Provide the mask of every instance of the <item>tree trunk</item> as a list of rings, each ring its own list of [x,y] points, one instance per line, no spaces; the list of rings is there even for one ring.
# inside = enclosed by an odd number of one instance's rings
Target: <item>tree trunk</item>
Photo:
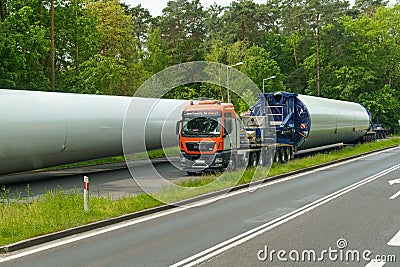
[[[79,73],[79,50],[78,33],[78,16],[77,12],[78,8],[77,0],[74,0],[75,8],[74,13],[75,31],[75,72],[78,73]]]
[[[299,65],[298,61],[297,52],[295,41],[295,37],[293,29],[291,29],[291,42],[293,50],[293,54],[296,68],[297,71],[299,69]]]
[[[50,30],[51,46],[50,50],[51,56],[51,91],[55,92],[55,62],[54,35],[54,0],[50,0]]]
[[[39,26],[41,29],[42,25],[42,9],[43,5],[42,0],[40,0],[38,1],[38,5],[39,21]]]
[[[5,19],[5,5],[4,0],[0,0],[0,17],[1,21],[4,21]]]

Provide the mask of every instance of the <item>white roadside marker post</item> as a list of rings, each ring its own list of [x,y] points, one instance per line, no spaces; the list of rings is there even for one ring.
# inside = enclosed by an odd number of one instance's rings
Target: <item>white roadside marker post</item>
[[[84,211],[88,211],[89,209],[89,177],[85,176],[84,177]]]

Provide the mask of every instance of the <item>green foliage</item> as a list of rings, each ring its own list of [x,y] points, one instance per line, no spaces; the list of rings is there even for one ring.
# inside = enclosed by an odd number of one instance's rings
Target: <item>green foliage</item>
[[[96,55],[94,58],[83,63],[80,67],[80,74],[75,88],[70,91],[92,94],[121,95],[130,95],[130,93],[122,90],[125,88],[125,75],[127,71],[124,60],[120,59],[117,57],[108,57],[100,55]]]
[[[141,58],[146,47],[146,41],[149,37],[148,38],[148,33],[153,24],[156,22],[156,19],[151,16],[150,12],[146,9],[138,5],[127,10],[127,13],[131,15],[132,22],[133,28],[133,35],[135,38],[136,44],[136,48]]]
[[[246,41],[237,41],[231,45],[227,47],[226,54],[227,60],[227,64],[229,65],[233,65],[243,61],[246,54],[250,46],[249,42],[245,40]]]
[[[231,3],[221,15],[218,23],[213,30],[218,33],[212,37],[217,37],[228,43],[234,43],[238,41],[245,41],[252,44],[255,43],[262,44],[265,40],[265,33],[274,29],[275,24],[278,17],[277,9],[278,3],[271,1],[267,4],[260,5],[248,0],[239,0],[237,1],[232,1]]]
[[[245,112],[249,110],[250,106],[254,104],[256,102],[257,98],[251,90],[247,89],[243,94],[241,97],[242,99],[243,100],[239,102],[239,109],[237,109],[239,114],[243,112]]]
[[[373,114],[373,118],[377,119],[382,123],[386,123],[386,127],[392,128],[398,125],[392,118],[399,114],[400,107],[399,96],[394,89],[390,88],[388,84],[383,87],[370,93],[362,93],[359,95],[359,99],[369,110]]]
[[[214,62],[225,63],[228,61],[227,58],[227,51],[228,47],[224,44],[222,40],[218,40],[216,39],[210,41],[210,46],[209,51],[205,56],[205,60],[207,61]]]
[[[322,52],[321,56],[323,65],[321,75],[323,95],[327,97],[359,102],[363,102],[370,110],[374,118],[379,118],[380,122],[392,127],[397,124],[399,107],[399,84],[398,75],[400,54],[399,41],[399,34],[400,10],[398,5],[393,8],[378,8],[374,14],[359,15],[356,19],[346,16],[339,19],[334,23],[327,25],[322,32]],[[315,68],[315,57],[309,57],[305,62],[305,66],[309,73],[309,94],[316,91],[311,88],[315,88],[316,76],[311,74]]]
[[[120,57],[129,62],[129,61],[134,59],[135,51],[135,44],[136,42],[132,34],[133,30],[132,17],[126,14],[123,8],[117,0],[108,0],[104,1],[91,2],[87,7],[98,20],[97,25],[97,29],[101,35],[101,40],[98,47],[98,53],[107,57]]]
[[[244,59],[244,63],[240,70],[244,73],[257,84],[260,89],[262,90],[264,79],[264,86],[265,92],[284,91],[284,86],[282,81],[280,77],[280,69],[277,63],[271,56],[269,52],[262,48],[257,46],[252,46],[246,53]]]
[[[1,22],[0,33],[0,87],[4,87],[14,89],[26,89],[45,90],[49,89],[49,79],[46,75],[46,68],[40,63],[45,59],[44,55],[48,52],[49,46],[45,30],[41,27],[33,9],[29,6],[22,6],[6,16],[5,20]]]
[[[172,59],[172,64],[176,64],[186,62],[202,60],[204,52],[202,48],[202,44],[206,34],[205,24],[206,12],[201,4],[199,0],[194,0],[190,1],[186,0],[177,0],[175,1],[169,1],[167,5],[163,10],[163,14],[160,19],[160,27],[163,34],[163,39],[168,47],[169,55]]]
[[[220,87],[212,84],[204,83],[201,84],[197,83],[198,84],[184,85],[179,87],[167,93],[166,98],[181,99],[185,99],[189,100],[193,99],[198,100],[204,100],[208,99],[217,100],[223,100],[223,96],[224,90]]]
[[[167,53],[168,49],[166,43],[162,41],[162,34],[160,28],[156,28],[151,32],[149,32],[147,46],[148,51],[146,52],[143,60],[144,66],[149,73],[155,74],[164,69],[168,67],[171,57]]]

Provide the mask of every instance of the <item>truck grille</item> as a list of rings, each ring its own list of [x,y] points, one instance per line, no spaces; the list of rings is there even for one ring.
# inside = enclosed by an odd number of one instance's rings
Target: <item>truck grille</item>
[[[187,149],[190,151],[206,152],[210,152],[214,150],[215,146],[215,142],[187,142],[186,145]]]

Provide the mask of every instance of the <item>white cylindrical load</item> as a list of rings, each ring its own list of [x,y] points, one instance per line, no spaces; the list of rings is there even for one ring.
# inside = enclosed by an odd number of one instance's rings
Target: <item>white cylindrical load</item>
[[[189,104],[189,101],[185,100],[158,99],[152,98],[133,98],[125,117],[123,133],[124,151],[125,155],[140,151],[155,149],[165,147],[177,146],[176,124],[181,118],[184,107]]]
[[[301,149],[305,149],[342,142],[347,143],[361,139],[366,133],[370,127],[370,118],[366,109],[358,103],[316,97],[301,95],[296,96],[304,105],[308,111],[310,126],[307,141],[301,145]]]
[[[156,99],[137,98],[114,96],[88,95],[0,89],[0,174],[12,173],[86,160],[123,154],[122,143],[122,132],[125,114],[133,98],[135,104],[154,102]],[[150,148],[160,148],[160,139],[163,124],[175,124],[180,118],[180,114],[171,118],[167,112],[154,114],[136,114],[135,118],[139,126],[148,119],[146,127],[152,127],[145,139]],[[166,100],[162,99],[158,101],[158,106],[165,111],[175,105],[179,106],[182,101],[178,100]],[[176,140],[176,134],[173,130],[171,134],[167,132],[168,140]],[[142,152],[142,146],[134,146],[131,152]],[[143,131],[143,128],[138,127],[137,132]],[[143,143],[143,139],[137,141]]]

